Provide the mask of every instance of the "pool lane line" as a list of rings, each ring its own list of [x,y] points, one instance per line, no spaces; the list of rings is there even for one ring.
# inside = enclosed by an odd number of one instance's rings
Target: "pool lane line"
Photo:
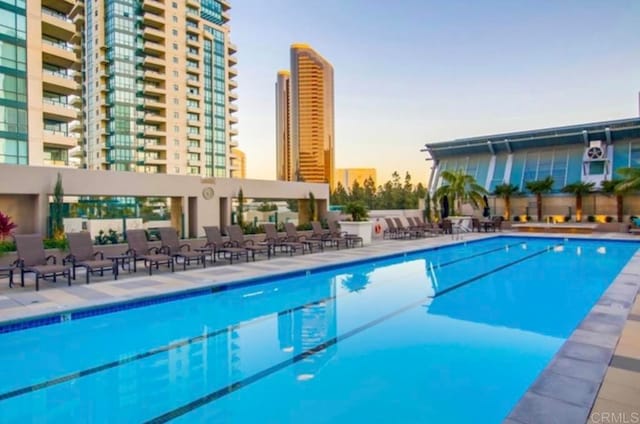
[[[243,379],[232,383],[161,415],[146,421],[145,424],[161,424],[182,416],[196,409],[226,396],[300,361],[354,336],[385,321],[437,297],[438,293],[433,296],[427,296],[346,332],[323,342],[290,358]],[[442,292],[442,294],[456,289],[494,273],[553,250],[553,248],[564,244],[559,243],[553,246],[548,246],[544,249],[504,265],[498,267],[489,272],[483,273],[462,282]]]
[[[517,260],[498,267],[492,270],[483,273],[444,289],[438,292],[432,297],[435,298],[462,287],[489,275],[507,268],[522,262],[540,255],[553,250],[553,248],[563,245],[565,243],[558,243],[552,246],[548,246],[544,249],[533,253]]]
[[[39,383],[24,387],[0,394],[0,402],[15,397],[50,387],[93,374],[163,353],[188,345],[198,343],[225,333],[254,325],[268,320],[272,318],[273,314],[265,315],[207,333],[203,334],[181,341],[151,349],[141,353],[83,370],[68,374]],[[286,310],[293,312],[309,307],[333,300],[337,297],[334,295]]]
[[[141,353],[83,370],[63,375],[59,377],[42,382],[20,388],[0,394],[0,402],[15,397],[36,391],[44,389],[76,379],[98,373],[104,371],[139,360],[177,349],[184,346],[201,342],[229,331],[234,331],[270,319],[272,314],[252,319],[243,323],[228,326],[223,329],[219,329],[203,335],[199,335],[185,340],[158,347]],[[462,261],[502,250],[506,247],[520,246],[523,242],[519,242],[460,258],[438,265],[438,267],[444,267]],[[293,312],[318,304],[336,299],[335,295],[286,310]]]

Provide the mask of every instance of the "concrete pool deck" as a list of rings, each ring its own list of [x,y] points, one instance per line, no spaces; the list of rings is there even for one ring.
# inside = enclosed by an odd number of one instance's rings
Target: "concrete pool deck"
[[[613,414],[630,422],[640,422],[640,301],[636,298],[640,285],[640,253],[636,253],[541,374],[515,406],[505,423],[583,423],[626,422],[603,420]],[[164,295],[289,272],[306,270],[323,265],[331,265],[456,243],[492,237],[497,233],[465,233],[459,236],[444,236],[414,240],[375,240],[373,244],[361,248],[337,250],[328,249],[323,252],[296,256],[280,255],[270,260],[214,266],[203,269],[198,267],[173,273],[162,271],[152,276],[122,272],[120,280],[114,282],[109,274],[88,285],[83,284],[80,276],[70,288],[61,281],[54,286],[46,282],[39,292],[35,292],[32,279],[28,278],[25,289],[15,285],[13,289],[8,289],[8,279],[0,279],[0,325],[35,317],[60,314],[70,311]],[[633,240],[638,241],[637,237],[619,233],[596,233],[585,236],[566,234],[573,238]],[[548,234],[505,233],[509,235],[532,237],[548,237]]]

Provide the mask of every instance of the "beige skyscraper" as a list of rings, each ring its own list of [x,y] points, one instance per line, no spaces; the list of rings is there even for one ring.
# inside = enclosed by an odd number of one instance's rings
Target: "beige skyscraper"
[[[334,169],[334,103],[333,68],[330,63],[307,44],[292,44],[291,49],[291,76],[281,71],[278,75],[276,102],[277,106],[277,159],[278,179],[325,183],[329,183],[333,189]]]

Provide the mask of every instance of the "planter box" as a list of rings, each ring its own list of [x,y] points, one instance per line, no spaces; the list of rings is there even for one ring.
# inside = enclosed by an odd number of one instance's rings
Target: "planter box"
[[[347,232],[349,234],[354,234],[362,237],[363,245],[367,245],[371,244],[373,227],[373,222],[369,221],[360,222],[346,221],[339,221],[341,231]]]

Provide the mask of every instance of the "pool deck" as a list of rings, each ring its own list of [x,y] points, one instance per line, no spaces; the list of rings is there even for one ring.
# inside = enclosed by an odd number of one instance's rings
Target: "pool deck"
[[[640,298],[636,298],[640,285],[640,249],[628,263],[538,378],[513,408],[504,423],[604,423],[606,417],[616,417],[614,422],[640,422]],[[162,270],[152,276],[122,272],[117,282],[109,275],[92,279],[93,284],[85,285],[81,275],[70,288],[62,280],[56,284],[42,283],[40,292],[35,292],[33,280],[28,278],[25,289],[16,285],[9,290],[7,279],[0,279],[0,325],[16,321],[140,299],[166,295],[223,284],[240,283],[247,280],[290,272],[308,270],[319,266],[340,264],[360,260],[480,239],[502,234],[535,237],[549,237],[544,234],[502,233],[466,233],[454,236],[443,236],[413,240],[375,240],[371,245],[360,248],[335,250],[330,248],[323,252],[296,256],[280,255],[272,259],[246,263],[222,264],[172,273]],[[566,234],[573,238],[637,240],[633,235],[618,233],[594,233],[586,236]]]

